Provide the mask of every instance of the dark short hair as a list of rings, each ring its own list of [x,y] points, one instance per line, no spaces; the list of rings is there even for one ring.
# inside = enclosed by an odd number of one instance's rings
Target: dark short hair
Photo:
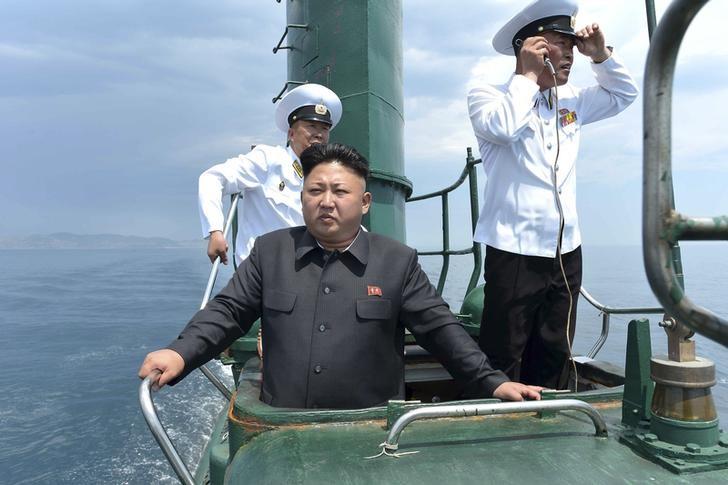
[[[304,177],[308,176],[315,166],[322,163],[329,163],[336,162],[340,163],[354,172],[365,180],[367,180],[370,174],[369,163],[365,157],[352,147],[346,145],[335,143],[329,144],[314,144],[305,149],[300,155],[300,159],[303,170]]]

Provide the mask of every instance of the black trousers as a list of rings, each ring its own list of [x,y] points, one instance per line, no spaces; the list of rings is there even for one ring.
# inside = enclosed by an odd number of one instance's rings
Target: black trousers
[[[484,304],[479,343],[494,367],[503,371],[513,380],[551,388],[563,388],[567,386],[569,349],[566,335],[569,298],[560,267],[558,258],[519,255],[486,246]],[[563,254],[562,258],[573,301],[569,331],[572,342],[576,317],[576,304],[581,285],[582,273],[581,247],[571,252]]]

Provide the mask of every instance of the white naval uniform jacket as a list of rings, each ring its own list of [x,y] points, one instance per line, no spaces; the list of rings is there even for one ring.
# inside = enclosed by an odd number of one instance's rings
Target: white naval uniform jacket
[[[581,126],[616,115],[634,101],[638,93],[637,85],[615,54],[604,62],[591,65],[598,84],[584,89],[567,84],[558,87],[559,113],[549,107],[549,91],[540,92],[537,84],[524,76],[513,74],[508,82],[502,85],[485,85],[472,89],[468,96],[469,114],[478,143],[486,176],[483,204],[473,240],[509,252],[532,256],[555,257],[559,232],[559,215],[553,187],[553,172],[557,178],[557,186],[564,212],[565,224],[561,253],[567,253],[579,247],[581,239],[576,209],[576,179],[575,164],[579,146]],[[557,146],[556,126],[559,131],[559,154],[556,162]]]
[[[236,241],[236,256],[238,264],[249,255],[256,237],[275,230],[304,224],[300,196],[303,184],[302,177],[295,171],[294,164],[298,159],[290,147],[258,145],[249,153],[232,158],[205,171],[199,178],[198,201],[203,237],[208,238],[210,231],[223,230],[224,220],[222,200],[223,196],[241,192],[242,198],[238,208],[238,231]]]

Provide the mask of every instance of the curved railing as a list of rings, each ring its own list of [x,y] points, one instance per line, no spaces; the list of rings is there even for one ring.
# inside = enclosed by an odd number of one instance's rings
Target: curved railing
[[[437,287],[438,295],[442,293],[448,275],[449,263],[449,256],[473,254],[474,260],[474,265],[466,295],[476,286],[482,269],[482,256],[480,244],[476,242],[469,248],[458,250],[450,250],[449,225],[449,201],[448,194],[461,186],[467,177],[469,181],[470,193],[471,222],[473,234],[477,224],[479,213],[477,179],[475,169],[476,165],[482,163],[481,159],[474,159],[472,155],[472,149],[468,147],[467,152],[466,164],[457,180],[453,184],[438,191],[408,198],[406,202],[414,202],[439,197],[441,198],[441,202],[443,233],[442,249],[438,251],[418,251],[419,256],[443,256],[443,265],[441,269]],[[633,314],[660,314],[665,312],[662,307],[612,307],[601,303],[588,292],[582,285],[581,294],[589,304],[601,312],[602,316],[602,326],[600,335],[587,354],[588,358],[594,358],[604,345],[608,337],[611,323],[611,315],[618,314],[624,315]]]
[[[602,304],[589,293],[586,288],[582,286],[580,293],[588,303],[601,312],[602,318],[602,327],[600,335],[587,354],[588,357],[593,359],[601,349],[605,343],[608,337],[610,328],[611,315],[616,314],[626,315],[627,314],[637,315],[652,314],[660,314],[664,313],[664,309],[660,307],[612,307]]]
[[[214,287],[219,270],[221,260],[218,256],[213,264],[202,300],[200,309],[204,308],[209,300]],[[229,402],[232,396],[232,392],[211,372],[204,364],[198,368],[222,394]],[[226,219],[225,225],[223,231],[223,237],[227,240],[228,235],[233,222],[236,218],[237,207],[240,194],[234,194],[231,199],[231,204]],[[231,251],[233,260],[235,259],[234,249]]]
[[[139,400],[143,415],[155,439],[181,482],[185,484],[194,484],[192,476],[173,444],[159,418],[152,400],[152,383],[159,374],[159,370],[154,370],[142,382],[139,389]],[[220,257],[217,257],[213,264],[202,300],[200,309],[205,307],[212,293],[219,271]],[[198,368],[229,402],[232,397],[232,393],[218,377],[204,365]],[[236,215],[238,201],[241,194],[236,194],[231,197],[231,205],[228,211],[222,237],[227,238]],[[232,257],[236,258],[232,250]]]
[[[677,54],[686,30],[699,10],[706,4],[708,0],[675,0],[663,15],[654,33],[647,58],[644,83],[644,107],[643,240],[644,261],[648,280],[655,295],[667,312],[696,332],[728,347],[728,321],[706,309],[694,304],[685,293],[672,263],[672,245],[679,240],[728,240],[728,216],[712,217],[688,217],[678,213],[672,207],[671,119],[672,101],[672,88]]]
[[[449,193],[457,189],[468,178],[469,182],[471,223],[472,234],[475,230],[479,215],[477,176],[475,166],[481,163],[480,159],[473,159],[472,150],[469,146],[467,150],[466,164],[458,179],[450,186],[438,191],[408,198],[407,203],[440,197],[441,201],[442,223],[443,231],[442,250],[436,251],[418,251],[418,255],[425,256],[442,255],[443,262],[437,286],[437,293],[442,295],[449,268],[449,256],[454,255],[462,255],[473,254],[474,266],[466,293],[470,292],[476,286],[482,267],[482,256],[480,243],[473,241],[472,247],[454,251],[450,248],[449,225]]]
[[[213,263],[202,300],[200,309],[204,308],[210,298],[212,292],[219,272],[220,263],[221,261],[219,256]],[[231,203],[227,214],[223,231],[223,236],[227,241],[227,238],[236,215],[238,203],[240,196],[239,192],[231,197]],[[235,256],[234,249],[231,253],[234,261]]]
[[[154,371],[144,379],[140,385],[139,390],[139,399],[143,415],[155,439],[181,482],[186,485],[193,485],[194,481],[192,475],[179,454],[158,417],[152,398],[152,383],[160,373],[158,371]]]
[[[577,411],[587,414],[594,424],[596,437],[606,437],[608,433],[605,421],[597,410],[588,403],[575,399],[563,399],[561,400],[513,402],[450,405],[423,407],[408,411],[397,419],[390,430],[383,446],[385,450],[394,451],[398,449],[400,435],[405,428],[414,421],[428,419],[450,417],[463,417],[534,412],[552,412],[568,410]]]

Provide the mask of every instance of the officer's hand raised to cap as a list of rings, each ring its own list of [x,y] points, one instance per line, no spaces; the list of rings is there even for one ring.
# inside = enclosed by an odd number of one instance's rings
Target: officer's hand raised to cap
[[[580,53],[591,58],[594,63],[599,63],[603,62],[610,57],[611,51],[606,48],[604,34],[597,23],[591,23],[575,33],[576,37],[576,46]]]

